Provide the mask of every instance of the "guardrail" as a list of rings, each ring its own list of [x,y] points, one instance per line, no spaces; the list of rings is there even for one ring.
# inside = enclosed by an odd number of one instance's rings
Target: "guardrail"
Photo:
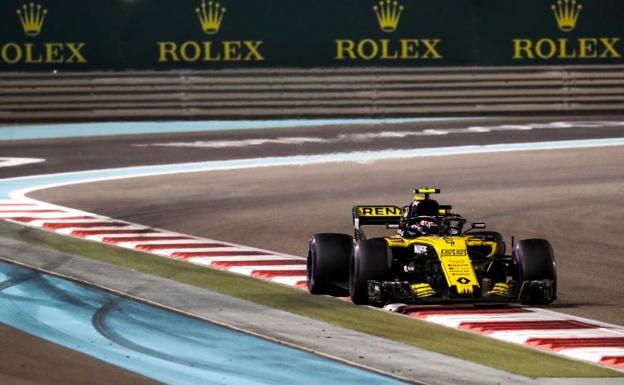
[[[344,117],[499,114],[504,113],[620,112],[624,110],[624,65],[607,66],[548,67],[432,68],[287,69],[275,70],[253,69],[198,71],[85,73],[81,72],[56,74],[32,73],[0,73],[0,122],[32,122],[86,120],[195,119],[223,119]]]

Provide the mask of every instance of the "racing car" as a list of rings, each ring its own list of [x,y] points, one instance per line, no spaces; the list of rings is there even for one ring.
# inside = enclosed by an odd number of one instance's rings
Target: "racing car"
[[[414,200],[404,208],[391,205],[360,205],[352,208],[354,234],[319,233],[310,238],[307,259],[308,289],[310,293],[337,296],[350,296],[353,303],[381,306],[393,303],[500,302],[517,302],[523,304],[541,305],[550,303],[556,299],[556,272],[554,252],[549,242],[544,239],[511,240],[511,254],[506,254],[506,242],[499,232],[486,230],[486,223],[471,223],[468,228],[466,218],[453,212],[451,205],[441,205],[430,196],[441,192],[439,188],[419,188],[414,190]],[[393,236],[367,238],[362,226],[371,225],[383,226],[396,232]]]

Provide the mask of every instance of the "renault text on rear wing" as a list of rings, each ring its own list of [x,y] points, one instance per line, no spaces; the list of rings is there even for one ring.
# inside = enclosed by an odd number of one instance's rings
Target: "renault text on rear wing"
[[[403,209],[397,206],[385,205],[367,205],[365,206],[355,206],[353,209],[353,221],[356,228],[363,225],[398,225],[403,213]]]

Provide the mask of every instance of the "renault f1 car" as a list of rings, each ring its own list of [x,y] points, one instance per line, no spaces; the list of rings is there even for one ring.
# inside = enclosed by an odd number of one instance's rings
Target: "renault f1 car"
[[[486,231],[485,223],[473,223],[465,230],[467,220],[462,216],[452,212],[452,207],[441,205],[429,196],[440,193],[440,189],[423,188],[414,190],[414,201],[403,208],[389,205],[373,206],[354,206],[353,211],[354,235],[327,233],[315,234],[310,241],[307,262],[308,289],[310,293],[337,296],[350,296],[353,303],[383,306],[390,303],[499,302],[518,302],[524,304],[547,304],[556,299],[556,273],[554,253],[550,243],[543,239],[526,239],[515,242],[512,238],[510,255],[506,254],[506,244],[502,235],[494,231]],[[367,238],[361,227],[369,225],[384,226],[397,232],[393,235],[381,238]]]

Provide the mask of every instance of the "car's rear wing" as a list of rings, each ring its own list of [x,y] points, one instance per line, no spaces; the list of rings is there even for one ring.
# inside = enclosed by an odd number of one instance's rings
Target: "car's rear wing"
[[[353,206],[353,223],[355,228],[359,229],[360,226],[365,225],[398,225],[403,215],[403,209],[397,206],[383,205],[367,205],[363,206]]]
[[[399,225],[400,221],[407,206],[402,208],[400,207],[388,205],[366,205],[362,206],[353,206],[353,226],[358,229],[364,225],[379,225],[392,226]],[[449,215],[453,207],[449,205],[439,205],[439,215],[444,216]]]

